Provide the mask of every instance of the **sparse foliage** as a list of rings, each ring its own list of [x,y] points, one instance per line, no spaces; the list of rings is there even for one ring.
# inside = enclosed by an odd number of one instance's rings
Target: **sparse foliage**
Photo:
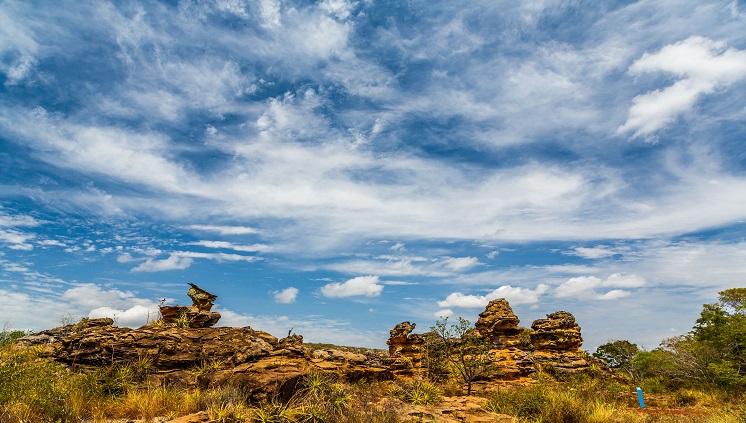
[[[428,352],[431,356],[431,362],[439,363],[444,360],[448,362],[452,371],[467,386],[467,395],[471,395],[473,383],[478,377],[486,373],[493,365],[489,350],[489,344],[488,340],[478,335],[468,320],[458,317],[458,324],[448,325],[448,318],[436,321],[435,326],[431,327],[431,331],[426,338]]]

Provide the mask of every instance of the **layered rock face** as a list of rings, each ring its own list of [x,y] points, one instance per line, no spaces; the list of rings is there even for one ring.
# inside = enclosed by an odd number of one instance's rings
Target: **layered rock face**
[[[533,359],[538,366],[551,368],[559,372],[567,372],[582,371],[589,366],[585,354],[579,349],[582,344],[581,330],[574,317],[571,313],[564,311],[559,311],[547,315],[547,319],[538,319],[532,323],[531,342],[536,349]]]
[[[396,325],[390,332],[390,337],[386,344],[389,346],[389,357],[386,363],[390,370],[397,375],[412,375],[419,372],[422,368],[425,344],[425,339],[423,335],[411,333],[417,325],[409,322],[403,322]]]
[[[296,384],[307,374],[314,371],[331,372],[351,381],[362,379],[383,380],[394,377],[386,368],[369,366],[364,358],[333,350],[328,353],[333,357],[319,357],[303,346],[301,335],[295,335],[279,340],[270,334],[247,327],[239,328],[181,328],[164,326],[146,326],[136,329],[113,326],[113,319],[84,319],[76,324],[45,331],[21,339],[24,345],[42,347],[42,355],[82,369],[110,365],[136,365],[148,362],[148,377],[160,383],[207,387],[215,385],[236,384],[246,388],[253,400],[259,401],[278,394],[282,397],[292,394]]]
[[[582,339],[579,326],[577,324],[573,315],[565,311],[559,311],[554,313],[548,314],[546,319],[539,319],[533,322],[532,326],[531,339],[532,344],[539,350],[577,350],[582,344]]]
[[[492,349],[501,349],[518,347],[521,342],[519,336],[526,329],[518,326],[520,321],[514,313],[506,299],[497,299],[490,302],[482,313],[479,314],[479,318],[475,324],[475,328],[482,337],[489,338]]]
[[[133,366],[147,369],[147,377],[155,382],[205,387],[228,384],[239,385],[249,392],[252,400],[259,401],[277,395],[281,398],[289,397],[303,377],[312,371],[329,372],[351,381],[362,379],[377,380],[392,379],[392,373],[380,364],[380,359],[370,361],[365,356],[330,349],[320,354],[305,347],[302,336],[294,334],[279,340],[271,334],[247,327],[239,328],[227,327],[211,328],[221,315],[210,311],[213,302],[217,297],[192,284],[188,294],[194,302],[191,307],[177,306],[161,308],[163,319],[137,329],[117,327],[111,318],[93,319],[82,319],[79,323],[45,331],[21,339],[20,344],[40,347],[43,355],[72,366],[83,369],[105,366]]]

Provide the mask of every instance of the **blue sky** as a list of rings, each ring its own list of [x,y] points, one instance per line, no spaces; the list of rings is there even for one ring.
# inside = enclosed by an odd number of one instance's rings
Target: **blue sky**
[[[746,274],[746,6],[736,1],[468,1],[235,0],[150,2],[64,1],[46,3],[10,0],[0,3],[0,300],[0,321],[20,330],[55,327],[63,316],[116,316],[119,325],[140,325],[157,310],[158,298],[187,305],[187,281],[216,294],[223,325],[247,325],[283,336],[291,327],[310,341],[384,348],[389,328],[407,319],[425,330],[440,316],[462,316],[473,321],[491,298],[507,297],[524,326],[556,310],[575,313],[589,350],[611,339],[628,339],[649,348],[692,327],[703,303],[715,301],[719,290],[745,285]]]

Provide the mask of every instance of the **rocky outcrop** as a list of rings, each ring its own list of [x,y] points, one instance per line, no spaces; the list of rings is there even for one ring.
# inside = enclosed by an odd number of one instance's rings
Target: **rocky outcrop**
[[[531,342],[538,350],[577,350],[582,344],[582,339],[579,326],[577,324],[573,315],[565,311],[559,311],[554,313],[548,314],[546,319],[538,319],[532,323]]]
[[[284,399],[292,394],[303,377],[312,372],[329,372],[348,381],[367,380],[386,380],[395,377],[422,376],[426,370],[427,340],[431,334],[414,334],[415,324],[408,322],[399,323],[390,332],[388,357],[383,350],[367,353],[361,349],[308,349],[301,335],[288,332],[288,336],[279,340],[271,334],[250,328],[209,327],[217,321],[211,309],[215,296],[190,283],[189,295],[193,300],[193,306],[162,307],[163,319],[137,329],[116,327],[112,319],[83,319],[79,323],[45,331],[21,339],[22,344],[41,347],[42,355],[83,370],[99,366],[122,365],[141,367],[156,383],[206,387],[226,384],[241,385],[256,402],[275,394]],[[517,379],[538,371],[575,372],[589,367],[585,354],[579,349],[582,344],[580,329],[572,315],[564,311],[556,312],[534,322],[531,329],[518,327],[519,320],[505,299],[492,300],[480,315],[474,329],[478,335],[489,340],[490,352],[498,372],[487,376],[478,383],[489,383],[495,379]],[[178,311],[178,318],[171,314],[174,310]]]
[[[482,337],[488,338],[493,349],[514,348],[519,346],[521,342],[520,335],[525,329],[518,326],[520,321],[514,313],[507,300],[501,298],[490,301],[485,310],[479,316],[478,320],[475,324],[475,328]]]
[[[565,311],[559,311],[547,315],[547,319],[538,319],[532,323],[531,342],[536,348],[533,358],[536,367],[561,373],[583,371],[589,367],[587,354],[580,350],[582,343],[581,328],[577,324],[573,315]]]
[[[249,327],[239,328],[203,328],[195,329],[171,327],[164,325],[154,325],[133,329],[114,326],[111,318],[85,319],[76,324],[41,332],[23,339],[27,345],[41,345],[44,349],[44,353],[63,363],[81,366],[97,366],[120,363],[132,363],[142,359],[149,360],[154,370],[168,371],[195,367],[206,361],[219,362],[234,366],[268,356],[274,351],[278,344],[277,339],[269,333],[257,331]]]
[[[41,347],[42,355],[72,366],[83,369],[109,365],[140,366],[147,362],[148,377],[158,383],[205,387],[228,384],[240,386],[248,392],[252,400],[259,401],[274,395],[284,397],[292,394],[296,385],[306,374],[317,371],[334,373],[349,381],[364,380],[387,380],[393,377],[388,368],[368,366],[364,356],[339,353],[332,357],[320,358],[304,347],[301,335],[292,335],[279,341],[273,335],[247,327],[239,328],[222,327],[216,328],[179,328],[162,325],[154,325],[133,329],[114,326],[112,318],[84,319],[76,324],[41,332],[21,339],[22,344]]]
[[[403,322],[396,325],[390,332],[390,337],[387,342],[389,349],[389,357],[386,363],[390,370],[397,375],[412,375],[422,370],[422,365],[425,349],[425,337],[420,334],[413,334],[411,333],[417,325],[409,322]]]
[[[202,289],[193,283],[189,283],[190,288],[186,294],[191,298],[193,303],[191,307],[183,306],[160,306],[161,320],[164,325],[186,328],[204,328],[211,327],[217,323],[221,317],[219,313],[211,311],[214,301],[218,297]]]
[[[480,336],[489,340],[490,352],[501,379],[510,380],[527,376],[537,371],[550,369],[557,372],[570,372],[581,371],[587,368],[586,354],[578,349],[582,344],[579,327],[571,313],[562,311],[549,314],[546,319],[535,320],[530,329],[518,326],[520,321],[506,299],[496,299],[491,301],[480,315],[474,327]],[[425,359],[426,348],[424,335],[412,334],[415,324],[403,321],[390,331],[390,337],[388,341],[390,357],[387,363],[393,373],[397,375],[415,375]]]

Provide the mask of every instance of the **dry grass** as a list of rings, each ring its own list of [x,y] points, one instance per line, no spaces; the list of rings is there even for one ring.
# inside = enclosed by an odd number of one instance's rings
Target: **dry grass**
[[[432,406],[438,404],[447,387],[422,380],[408,380],[396,382],[377,382],[343,383],[333,375],[315,372],[307,376],[290,401],[269,400],[262,403],[250,403],[248,393],[239,387],[223,387],[204,390],[151,385],[146,381],[153,363],[146,356],[128,365],[108,366],[84,373],[71,371],[62,365],[40,357],[38,349],[20,348],[7,344],[0,348],[0,423],[49,422],[104,422],[110,419],[134,419],[151,422],[156,417],[172,418],[204,410],[214,421],[224,423],[253,422],[395,423],[401,421],[398,415],[401,401],[416,405]],[[515,416],[522,422],[609,423],[622,422],[641,423],[654,422],[729,423],[746,422],[746,408],[741,397],[732,393],[714,390],[684,389],[672,392],[657,392],[647,396],[649,410],[639,411],[634,386],[622,380],[605,380],[583,377],[559,381],[546,372],[536,376],[536,382],[527,386],[503,387],[498,391],[488,394],[487,411]],[[211,372],[222,364],[206,362],[196,372]]]

